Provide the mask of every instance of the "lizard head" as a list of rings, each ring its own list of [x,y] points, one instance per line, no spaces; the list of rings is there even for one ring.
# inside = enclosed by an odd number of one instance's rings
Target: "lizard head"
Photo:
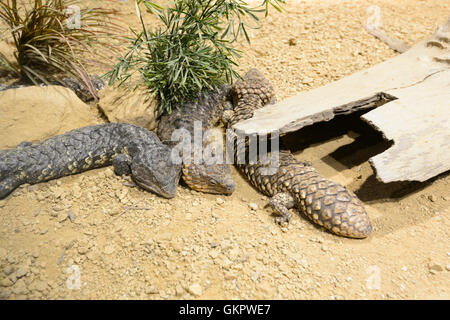
[[[206,193],[219,194],[224,194],[228,195],[233,193],[235,189],[235,184],[232,178],[231,173],[230,165],[225,163],[225,160],[222,143],[222,131],[218,129],[210,129],[204,133],[202,149],[198,149],[194,150],[194,154],[203,154],[203,158],[200,162],[191,161],[184,164],[182,169],[183,175],[183,179],[190,188],[194,190]]]
[[[183,179],[191,189],[202,192],[216,194],[231,194],[235,189],[235,184],[231,176],[231,170],[229,164],[220,164],[208,165],[204,163],[197,164],[193,163],[189,164],[185,164],[182,169],[183,173]]]
[[[163,144],[156,150],[153,149],[148,152],[139,152],[132,158],[131,167],[132,177],[136,184],[144,189],[155,193],[166,198],[174,198],[181,174],[181,164],[173,164],[171,160],[171,149]]]

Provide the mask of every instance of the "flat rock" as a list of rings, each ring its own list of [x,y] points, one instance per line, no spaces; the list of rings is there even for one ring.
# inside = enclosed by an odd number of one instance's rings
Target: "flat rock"
[[[110,122],[123,122],[132,124],[146,128],[153,131],[157,126],[156,112],[158,106],[157,101],[153,99],[148,91],[145,87],[139,87],[135,90],[128,90],[124,87],[108,86],[99,91],[99,99],[98,106]]]
[[[96,112],[78,98],[70,89],[59,86],[29,86],[29,87],[10,89],[0,92],[0,149],[5,149],[12,148],[24,141],[28,141],[34,143],[41,141],[52,136],[64,133],[73,129],[98,123]]]
[[[192,295],[197,297],[202,295],[203,291],[201,285],[197,283],[193,283],[195,284],[190,285],[188,289],[188,292],[192,294]]]

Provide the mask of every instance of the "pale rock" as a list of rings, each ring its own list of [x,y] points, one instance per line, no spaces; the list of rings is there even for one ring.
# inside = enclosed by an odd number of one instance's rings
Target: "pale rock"
[[[195,283],[191,285],[190,285],[188,289],[188,292],[194,296],[197,296],[195,297],[201,296],[203,292],[202,288],[199,283]]]
[[[428,268],[430,272],[431,273],[435,274],[436,272],[440,272],[444,270],[442,266],[440,264],[434,263],[429,263],[428,266]]]
[[[106,254],[111,254],[115,251],[115,247],[112,245],[107,245],[106,247],[105,245],[104,252]]]
[[[105,88],[99,91],[99,100],[98,105],[110,122],[123,122],[132,124],[152,130],[157,127],[157,108],[158,104],[156,100],[151,97],[148,89],[144,86],[139,87],[135,90],[129,90],[125,87],[111,86],[106,86]]]
[[[34,143],[41,141],[49,137],[64,133],[74,129],[98,123],[95,112],[86,104],[79,99],[72,90],[61,86],[31,86],[21,88],[11,89],[0,91],[0,115],[0,149],[4,149],[16,147],[20,142],[27,141]]]

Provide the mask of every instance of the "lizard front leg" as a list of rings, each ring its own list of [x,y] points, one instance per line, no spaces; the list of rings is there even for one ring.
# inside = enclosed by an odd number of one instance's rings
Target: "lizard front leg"
[[[289,222],[291,217],[291,212],[290,214],[289,209],[293,208],[295,205],[295,201],[291,194],[282,192],[283,193],[278,193],[271,198],[270,201],[270,205],[276,214],[280,215],[279,216],[275,218],[275,222],[280,225],[284,222]]]
[[[115,174],[119,176],[126,175],[130,175],[131,173],[130,162],[131,164],[131,159],[129,155],[122,154],[118,154],[112,161],[112,166],[113,164]]]

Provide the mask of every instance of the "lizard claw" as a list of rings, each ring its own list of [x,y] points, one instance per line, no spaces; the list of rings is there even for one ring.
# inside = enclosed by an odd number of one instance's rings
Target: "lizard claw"
[[[291,215],[292,214],[288,213],[286,214],[285,214],[281,216],[276,217],[275,220],[276,223],[281,226],[286,223],[286,224],[290,222],[291,216]]]

